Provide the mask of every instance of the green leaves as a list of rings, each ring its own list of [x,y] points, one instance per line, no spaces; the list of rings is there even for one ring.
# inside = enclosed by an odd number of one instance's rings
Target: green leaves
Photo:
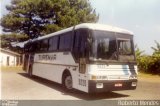
[[[1,25],[6,28],[3,30],[5,31],[8,32],[6,31],[13,32],[18,32],[21,25],[21,22],[25,19],[16,17],[14,15],[10,14],[9,14],[5,16],[1,19]]]
[[[153,55],[158,54],[160,54],[160,43],[155,40],[156,46],[157,47],[151,47],[154,51]]]
[[[24,41],[28,39],[28,37],[29,36],[20,34],[12,33],[10,34],[6,34],[0,35],[1,43],[1,47],[4,48],[10,48],[11,47],[11,43],[14,42],[20,42]]]
[[[58,25],[52,24],[48,25],[46,25],[42,33],[43,33],[47,34],[51,32],[55,32],[59,30],[61,30],[61,29]]]
[[[31,39],[36,37],[50,33],[52,33],[58,30],[82,23],[89,22],[96,22],[98,21],[98,17],[96,13],[92,8],[88,0],[12,0],[11,5],[5,7],[9,12],[8,14],[4,16],[1,20],[1,27],[2,25],[4,31],[9,32],[19,33],[28,35]]]
[[[135,48],[135,54],[137,59],[141,57],[139,56],[142,56],[144,52],[145,51],[141,51],[136,43]]]
[[[138,67],[140,71],[144,71],[145,72],[155,74],[160,74],[160,53],[159,55],[145,56],[145,55],[140,57],[137,61],[138,63]]]
[[[149,73],[156,74],[160,74],[160,44],[156,41],[155,40],[156,46],[157,47],[150,47],[154,50],[154,54],[153,52],[152,56],[146,55],[141,54],[145,52],[143,51],[141,51],[137,46],[136,44],[136,55],[138,67],[140,71],[143,71]]]

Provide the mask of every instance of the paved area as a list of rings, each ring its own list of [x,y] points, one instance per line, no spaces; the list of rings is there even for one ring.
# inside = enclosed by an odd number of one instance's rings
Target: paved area
[[[160,80],[158,79],[151,80],[153,79],[151,79],[139,78],[138,86],[136,90],[123,91],[119,91],[106,93],[102,93],[89,95],[85,93],[79,91],[65,92],[65,91],[62,87],[62,86],[56,83],[36,77],[30,78],[25,72],[19,71],[1,71],[2,77],[1,87],[2,91],[2,99],[7,99],[26,100],[111,100],[128,100],[132,99],[141,100],[160,100]]]

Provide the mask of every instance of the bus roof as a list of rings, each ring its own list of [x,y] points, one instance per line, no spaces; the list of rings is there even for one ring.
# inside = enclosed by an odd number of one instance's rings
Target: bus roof
[[[72,31],[74,27],[76,28],[74,29],[88,28],[88,29],[97,30],[109,31],[112,32],[123,33],[131,35],[133,35],[133,33],[132,32],[125,29],[120,28],[108,25],[101,24],[95,23],[84,23],[76,25],[73,27],[70,27],[56,32],[49,34],[45,36],[39,37],[35,39],[31,40],[34,41],[39,40],[47,38],[60,34],[70,31]]]
[[[101,30],[113,32],[122,33],[133,35],[133,33],[132,32],[125,29],[120,28],[108,25],[101,24],[95,23],[84,23],[82,24],[76,25],[75,29],[84,28],[86,28],[94,30]]]

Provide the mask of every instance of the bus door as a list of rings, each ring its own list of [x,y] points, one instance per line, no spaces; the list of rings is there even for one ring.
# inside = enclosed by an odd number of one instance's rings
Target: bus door
[[[87,71],[86,73],[87,68],[86,70],[87,59],[86,56],[87,58],[86,42],[84,41],[86,41],[85,37],[82,37],[80,41],[80,45],[79,56],[79,64],[78,79],[78,89],[84,91],[86,91],[87,93],[88,83],[87,78],[88,80],[87,75]]]
[[[34,55],[32,54],[27,54],[29,53],[25,54],[24,59],[23,70],[27,72],[28,72],[30,66],[32,66],[34,58]]]
[[[23,66],[23,70],[26,71],[28,70],[28,65],[29,55],[27,54],[24,55],[24,61],[23,59],[24,63]]]
[[[30,66],[32,69],[33,65],[32,67],[34,60],[34,55],[33,54],[29,54],[28,64],[27,69],[29,71]]]
[[[78,89],[79,89],[83,91],[87,91],[87,84],[88,86],[87,81],[86,66],[86,59],[84,58],[80,58],[79,66],[78,79]]]
[[[31,69],[34,61],[34,53],[37,48],[37,44],[35,43],[30,43],[26,45],[24,49],[26,53],[24,59],[24,69],[27,73],[28,72],[30,67]]]

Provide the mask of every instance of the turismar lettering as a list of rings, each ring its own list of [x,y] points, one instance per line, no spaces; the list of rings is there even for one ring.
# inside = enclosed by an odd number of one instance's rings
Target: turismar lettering
[[[56,60],[56,54],[52,55],[39,55],[39,60]]]

